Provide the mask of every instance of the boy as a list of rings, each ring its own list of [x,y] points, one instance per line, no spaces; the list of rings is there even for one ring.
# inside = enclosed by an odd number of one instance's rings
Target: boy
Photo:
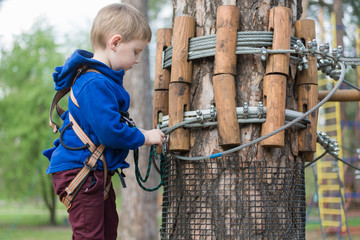
[[[115,202],[115,195],[111,182],[111,175],[118,169],[128,168],[129,164],[125,160],[129,151],[144,145],[162,144],[165,139],[164,133],[156,129],[148,131],[129,126],[122,118],[130,105],[130,96],[123,87],[123,77],[124,73],[138,63],[142,52],[151,40],[151,31],[147,21],[139,11],[129,5],[123,4],[112,4],[100,10],[93,23],[90,38],[94,54],[83,50],[76,50],[63,66],[55,68],[56,72],[53,75],[55,83],[55,89],[59,89],[65,84],[73,80],[78,70],[85,66],[85,70],[78,75],[71,89],[68,110],[61,116],[64,121],[60,136],[54,143],[55,147],[45,150],[44,154],[50,161],[46,174],[52,174],[53,186],[60,199],[68,207],[69,219],[73,232],[73,239],[116,239],[117,235],[118,219]],[[92,151],[88,149],[89,145],[81,149],[84,143],[74,129],[76,123],[95,146],[105,146],[101,156],[106,164],[98,159],[96,167],[90,168],[88,164],[89,158],[93,157]],[[91,169],[90,174],[84,178],[84,183],[71,201],[66,200],[69,196],[67,187],[84,167]]]

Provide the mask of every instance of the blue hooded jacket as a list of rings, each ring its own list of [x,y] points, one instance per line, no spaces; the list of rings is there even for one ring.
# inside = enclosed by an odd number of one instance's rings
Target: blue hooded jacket
[[[92,59],[93,54],[84,50],[76,50],[70,58],[68,58],[64,65],[60,67],[56,67],[53,76],[56,91],[64,88],[70,86],[78,68],[84,64],[90,68],[97,70],[102,73],[92,72],[88,72],[80,76],[72,86],[72,90],[79,105],[79,109],[69,98],[68,110],[61,117],[64,121],[60,133],[69,122],[69,113],[70,111],[75,120],[96,146],[103,144],[105,147],[104,155],[107,163],[108,170],[115,170],[119,168],[126,168],[130,166],[125,160],[130,150],[134,150],[144,144],[145,138],[139,129],[130,127],[124,122],[120,121],[121,116],[120,111],[127,112],[130,105],[130,96],[123,86],[123,82],[124,70],[114,71],[102,62]],[[59,138],[54,141],[55,147],[43,151],[44,156],[48,158],[50,162],[46,174],[77,168],[84,167],[84,161],[92,154],[88,149],[78,150],[69,150],[60,144]],[[63,141],[65,145],[72,147],[79,147],[84,145],[75,133],[71,127],[64,130]],[[101,161],[98,161],[98,169],[102,170],[103,168]]]

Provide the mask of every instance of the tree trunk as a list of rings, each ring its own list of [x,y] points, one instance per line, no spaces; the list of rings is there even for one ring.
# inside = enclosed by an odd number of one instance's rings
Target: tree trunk
[[[171,157],[166,164],[166,176],[163,200],[163,220],[161,232],[163,239],[305,239],[305,201],[304,158],[298,150],[297,130],[295,127],[285,131],[285,146],[281,148],[266,148],[256,144],[237,152],[220,157],[198,161],[184,161]],[[268,31],[268,9],[277,6],[285,6],[292,10],[292,24],[301,17],[301,0],[295,1],[272,1],[268,0],[258,1],[245,0],[241,1],[203,1],[173,0],[174,16],[188,15],[196,19],[196,37],[215,33],[216,19],[216,13],[218,6],[231,2],[236,4],[240,9],[239,31]],[[236,103],[238,107],[243,106],[246,101],[251,106],[257,106],[262,99],[263,83],[265,72],[265,66],[258,55],[238,55],[237,59],[236,80]],[[209,109],[214,98],[213,87],[214,57],[193,60],[193,76],[190,97],[190,110]],[[219,144],[217,129],[192,129],[190,140],[190,156],[200,156],[214,154],[225,150]],[[296,73],[296,66],[291,65],[286,90],[286,108],[296,110],[297,106],[296,99],[297,91],[294,77]],[[240,124],[241,145],[260,137],[261,131],[261,124]]]
[[[130,240],[141,240],[158,239],[158,224],[157,217],[158,209],[157,202],[158,192],[146,192],[139,187],[135,178],[133,157],[131,152],[127,159],[131,166],[126,172],[126,179],[127,188],[121,190],[121,195],[122,199],[121,203],[119,230],[119,239]],[[152,108],[151,83],[149,69],[149,52],[147,47],[142,54],[141,61],[125,74],[124,85],[131,97],[130,115],[135,121],[139,128],[147,129],[151,129],[152,125]],[[139,168],[143,175],[146,170],[149,157],[149,148],[142,147],[140,152],[139,161]],[[143,15],[147,17],[147,0],[123,0],[122,3],[127,3],[132,5],[141,11]],[[152,187],[159,183],[159,179],[157,174],[152,174],[147,184]]]
[[[307,18],[307,13],[309,5],[309,1],[311,0],[302,0],[302,5],[303,11],[301,17],[302,19]]]
[[[51,177],[50,177],[46,175],[40,174],[41,191],[42,197],[46,206],[49,211],[49,221],[50,225],[56,225],[56,211],[57,195],[55,194],[53,186],[52,187]]]
[[[333,3],[333,9],[332,9],[335,15],[336,29],[336,43],[337,45],[335,47],[339,46],[340,44],[343,48],[344,46],[343,39],[345,27],[343,24],[343,7],[342,0],[334,0]]]

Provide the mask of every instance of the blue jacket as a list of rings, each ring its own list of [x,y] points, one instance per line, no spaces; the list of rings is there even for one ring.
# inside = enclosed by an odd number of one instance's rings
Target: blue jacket
[[[84,50],[76,50],[70,58],[60,67],[56,67],[53,76],[55,83],[55,91],[70,85],[77,70],[81,64],[85,64],[89,67],[99,71],[102,73],[92,72],[88,72],[80,76],[76,81],[72,88],[75,97],[79,105],[79,109],[69,98],[68,109],[61,117],[64,121],[60,133],[69,122],[69,111],[80,126],[91,139],[95,145],[103,144],[106,147],[104,153],[109,171],[121,168],[126,168],[130,166],[125,160],[130,150],[134,150],[144,144],[145,138],[138,128],[131,128],[124,122],[119,121],[121,116],[120,111],[127,112],[130,105],[130,96],[123,86],[123,82],[124,70],[114,71],[102,62],[92,59],[93,54]],[[46,172],[47,174],[76,168],[80,168],[84,166],[84,162],[91,154],[89,150],[69,150],[61,145],[59,139],[54,140],[54,147],[43,151],[43,154],[49,159],[50,163]],[[63,142],[70,147],[78,147],[84,145],[76,135],[72,128],[68,127],[63,134]],[[98,169],[103,169],[101,161],[98,161]]]

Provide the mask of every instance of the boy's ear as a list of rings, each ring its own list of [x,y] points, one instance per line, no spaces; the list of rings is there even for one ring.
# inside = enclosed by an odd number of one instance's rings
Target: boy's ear
[[[112,36],[110,40],[110,46],[111,50],[115,50],[115,49],[122,40],[122,36],[119,34]]]

